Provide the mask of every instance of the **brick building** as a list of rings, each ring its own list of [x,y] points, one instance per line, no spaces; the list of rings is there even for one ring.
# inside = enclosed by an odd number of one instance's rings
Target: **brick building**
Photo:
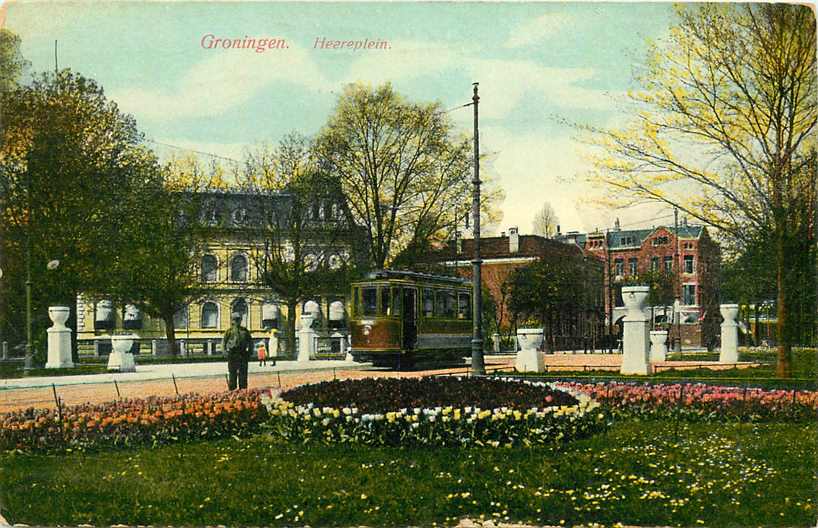
[[[686,221],[676,229],[672,227],[659,226],[648,229],[621,230],[617,219],[614,229],[604,232],[599,231],[588,233],[571,232],[557,235],[557,239],[594,256],[604,264],[605,308],[608,320],[612,323],[618,322],[625,314],[621,293],[622,284],[649,271],[663,271],[671,274],[675,296],[680,300],[681,337],[683,345],[698,346],[707,346],[718,333],[720,319],[718,307],[718,278],[721,258],[720,247],[712,239],[704,226],[688,225]],[[663,307],[659,310],[653,309],[656,324],[665,318],[670,322],[672,307]]]
[[[528,265],[543,257],[583,257],[584,253],[580,247],[563,243],[537,235],[520,235],[517,227],[510,227],[508,232],[495,237],[481,237],[480,246],[482,263],[481,274],[481,282],[491,295],[497,307],[499,327],[508,331],[514,330],[508,307],[509,291],[504,286],[514,270]],[[459,275],[469,278],[473,275],[471,259],[474,253],[474,239],[465,239],[450,242],[431,256],[430,261],[448,268],[456,268]],[[600,274],[601,264],[591,259],[581,261]]]

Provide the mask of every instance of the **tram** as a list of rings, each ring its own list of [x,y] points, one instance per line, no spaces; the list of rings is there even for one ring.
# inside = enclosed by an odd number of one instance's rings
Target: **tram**
[[[472,331],[472,299],[471,280],[406,271],[382,270],[370,273],[366,278],[352,283],[350,328],[351,332],[351,352],[355,361],[370,361],[377,366],[387,366],[400,369],[431,363],[461,363],[470,352]]]

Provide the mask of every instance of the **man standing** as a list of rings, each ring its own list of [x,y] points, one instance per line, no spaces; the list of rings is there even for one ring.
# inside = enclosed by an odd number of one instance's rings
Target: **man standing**
[[[235,312],[232,316],[232,325],[225,333],[222,344],[228,360],[228,368],[229,378],[228,382],[230,390],[235,390],[238,377],[238,388],[243,389],[247,389],[247,384],[248,362],[250,358],[251,336],[248,330],[241,325],[242,315]]]

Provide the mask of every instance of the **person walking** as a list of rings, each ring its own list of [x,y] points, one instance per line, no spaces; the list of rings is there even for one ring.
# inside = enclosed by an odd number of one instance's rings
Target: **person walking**
[[[257,349],[257,353],[259,362],[259,366],[266,366],[266,362],[267,356],[265,346],[263,340],[259,345]]]
[[[231,391],[237,389],[237,381],[239,389],[247,389],[247,382],[248,362],[250,359],[251,335],[247,329],[241,325],[242,315],[235,312],[232,316],[232,325],[225,333],[222,344],[228,360],[228,384]]]

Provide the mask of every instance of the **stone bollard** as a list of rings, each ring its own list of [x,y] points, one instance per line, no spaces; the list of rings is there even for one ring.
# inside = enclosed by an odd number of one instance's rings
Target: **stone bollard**
[[[75,365],[72,360],[71,334],[72,330],[64,326],[70,314],[70,308],[65,306],[51,306],[48,310],[49,316],[54,325],[47,329],[48,341],[48,359],[45,367],[49,369],[71,368]]]
[[[535,329],[517,329],[517,340],[519,344],[520,350],[516,355],[515,362],[515,369],[519,372],[544,372],[544,359],[543,354],[539,349],[543,341],[543,328],[537,328]]]
[[[623,356],[620,374],[632,374],[645,375],[650,374],[649,353],[649,333],[648,318],[645,314],[643,307],[649,292],[649,286],[631,286],[622,288],[622,295],[625,305],[629,309],[623,321],[624,328],[623,333]]]
[[[719,359],[720,363],[738,363],[738,326],[736,320],[739,308],[738,304],[723,304],[719,306],[721,314],[724,320],[721,324],[721,345]]]
[[[151,341],[151,352],[153,356],[157,356],[158,354],[158,340],[154,339],[152,340]]]
[[[209,357],[213,355],[213,342],[210,340],[205,341],[206,353]]]
[[[667,341],[668,331],[651,331],[650,334],[651,347],[650,354],[650,363],[658,362],[662,362],[666,361],[667,347]]]
[[[493,348],[493,352],[497,354],[499,354],[501,351],[500,334],[495,332],[492,336]]]
[[[316,333],[312,326],[313,318],[311,314],[306,313],[301,316],[301,327],[298,333],[298,353],[297,362],[308,362],[315,353],[315,339]]]
[[[8,342],[3,340],[2,345],[2,358],[3,360],[7,360],[9,358],[8,353]]]

